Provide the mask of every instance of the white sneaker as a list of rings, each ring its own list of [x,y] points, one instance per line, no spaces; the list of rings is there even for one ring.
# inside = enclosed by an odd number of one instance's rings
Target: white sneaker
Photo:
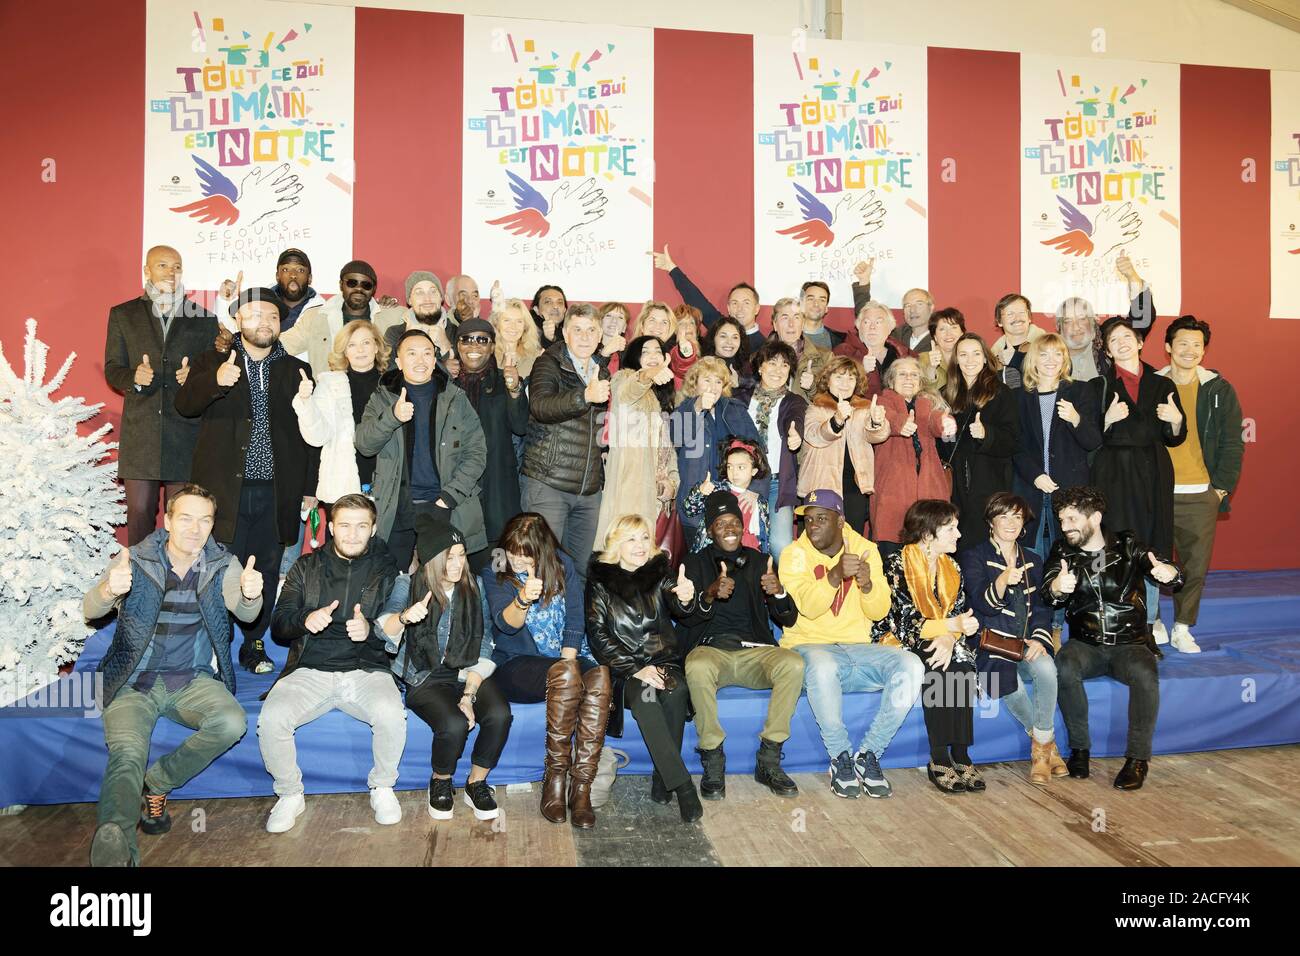
[[[1152,624],[1152,632],[1156,645],[1162,645],[1170,643],[1170,637],[1163,623],[1159,619]],[[1178,625],[1175,625],[1176,632]]]
[[[390,788],[375,788],[370,790],[370,804],[375,814],[375,819],[378,824],[385,825],[393,825],[400,822],[402,814],[400,805],[391,786]]]
[[[296,820],[305,810],[305,797],[301,794],[287,796],[281,796],[272,810],[266,824],[267,831],[271,833],[281,833],[289,831],[294,827]]]
[[[1201,649],[1195,640],[1187,625],[1175,623],[1170,641],[1173,647],[1183,653],[1193,654],[1200,653]]]

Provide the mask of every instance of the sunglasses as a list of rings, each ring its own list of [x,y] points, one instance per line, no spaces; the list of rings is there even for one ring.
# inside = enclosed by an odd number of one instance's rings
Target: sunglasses
[[[344,281],[345,286],[349,288],[360,288],[365,291],[370,291],[374,289],[375,283],[368,279],[347,278]]]
[[[491,340],[488,336],[479,334],[477,335],[465,335],[459,337],[459,342],[463,343],[483,345],[490,344]]]

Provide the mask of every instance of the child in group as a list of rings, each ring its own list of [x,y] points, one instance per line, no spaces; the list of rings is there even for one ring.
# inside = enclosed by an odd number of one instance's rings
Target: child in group
[[[743,518],[744,530],[741,544],[770,555],[768,496],[761,483],[770,476],[766,458],[755,441],[729,435],[721,446],[720,463],[725,477],[715,484],[710,474],[691,489],[684,500],[683,509],[685,516],[701,520],[705,509],[705,499],[715,490],[730,491],[738,500]],[[693,553],[701,551],[712,543],[707,526],[701,523],[698,533],[690,546]],[[757,482],[761,487],[750,489]]]

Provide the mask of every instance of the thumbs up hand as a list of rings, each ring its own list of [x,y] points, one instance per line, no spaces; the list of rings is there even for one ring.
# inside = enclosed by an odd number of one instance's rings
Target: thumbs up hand
[[[884,410],[879,407],[878,402],[878,395],[872,395],[869,411],[870,424],[873,429],[881,427],[885,422]]]
[[[1108,428],[1117,422],[1125,420],[1129,416],[1130,410],[1128,404],[1122,401],[1118,393],[1113,395],[1111,403],[1107,409],[1104,416],[1104,427]]]
[[[836,409],[834,416],[835,420],[842,425],[850,418],[853,410],[850,402],[846,399],[839,399],[836,404]]]
[[[767,560],[767,567],[765,572],[760,579],[760,584],[765,594],[769,596],[776,596],[780,594],[783,589],[780,581],[774,570],[772,558],[769,556]]]
[[[1060,570],[1052,585],[1053,592],[1059,595],[1066,594],[1072,594],[1077,588],[1077,578],[1063,558],[1060,562]]]
[[[188,357],[184,355],[180,367],[175,374],[175,378],[178,385],[184,385],[189,373]]]
[[[711,471],[707,471],[706,474],[706,479],[700,483],[699,488],[700,494],[706,497],[714,491],[716,487],[712,480]]]
[[[1003,573],[1006,585],[1013,586],[1020,585],[1023,581],[1026,569],[1023,563],[1011,563]]]
[[[911,437],[917,432],[917,427],[914,410],[909,410],[907,418],[904,424],[899,428],[899,434],[904,437]]]
[[[414,412],[414,405],[407,398],[406,388],[403,387],[393,408],[394,417],[401,423],[407,423],[413,418]]]
[[[815,377],[810,365],[800,374],[799,383],[800,390],[806,393],[811,392],[814,386],[815,381]]]
[[[219,386],[223,388],[229,388],[235,385],[239,380],[242,370],[238,364],[238,351],[231,347],[228,360],[220,365],[216,373],[216,379]]]
[[[610,380],[593,376],[584,389],[584,399],[591,405],[600,405],[608,402],[610,395]]]
[[[536,574],[531,574],[523,586],[521,593],[522,598],[530,604],[538,601],[542,596],[544,588],[542,577]]]
[[[1167,584],[1175,580],[1177,576],[1177,568],[1173,565],[1161,562],[1153,552],[1148,552],[1147,557],[1151,564],[1151,574],[1160,584]]]
[[[141,363],[135,368],[134,384],[143,388],[151,385],[154,377],[154,372],[150,365],[149,355],[144,354]]]
[[[944,439],[952,439],[957,433],[958,428],[955,418],[948,414],[942,415],[941,434]]]
[[[788,431],[787,438],[787,446],[791,452],[798,451],[802,444],[802,438],[795,422],[791,421]]]
[[[518,391],[520,383],[520,378],[518,372],[516,358],[514,353],[510,353],[505,356],[502,368],[503,379],[508,390],[512,393]]]
[[[1183,420],[1183,414],[1175,402],[1171,390],[1165,402],[1158,404],[1156,408],[1157,417],[1162,421],[1174,426],[1174,431],[1177,432]]]
[[[325,630],[332,622],[332,616],[340,602],[336,599],[328,605],[311,612],[305,619],[304,626],[307,631],[312,634],[318,634]]]
[[[255,570],[255,556],[250,555],[240,575],[240,585],[241,593],[246,600],[254,600],[262,594],[264,585],[262,572]]]
[[[360,603],[354,605],[354,613],[346,622],[346,630],[349,638],[354,642],[361,642],[367,639],[370,625],[362,613]]]
[[[651,250],[647,253],[652,256],[654,267],[660,270],[670,272],[676,267],[674,261],[670,256],[668,244],[666,242],[662,254]]]
[[[683,605],[688,605],[695,599],[695,587],[692,581],[687,578],[684,565],[680,565],[677,580],[675,585],[672,589],[678,600]]]
[[[399,620],[403,625],[407,626],[421,622],[428,616],[428,611],[433,592],[429,591],[422,600],[417,602],[409,607],[399,616]]]
[[[716,600],[728,600],[734,591],[736,581],[728,575],[725,562],[720,562],[720,574],[710,586],[706,596],[710,603]]]
[[[868,594],[872,591],[874,584],[872,577],[869,561],[860,557],[858,569],[854,575],[854,580],[857,585],[863,594]]]
[[[310,377],[307,375],[305,370],[300,369],[300,384],[298,388],[296,398],[301,401],[305,402],[310,399],[314,389],[314,385]]]
[[[126,594],[132,589],[132,571],[129,559],[129,549],[123,548],[115,557],[113,562],[110,566],[106,583],[107,595],[110,601]]]
[[[975,417],[968,427],[969,432],[972,437],[977,440],[983,440],[986,436],[986,430],[982,423],[981,416],[982,413],[977,412]]]

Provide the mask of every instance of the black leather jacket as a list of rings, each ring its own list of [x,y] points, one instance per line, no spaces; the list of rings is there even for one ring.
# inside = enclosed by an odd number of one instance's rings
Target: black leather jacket
[[[1069,637],[1100,645],[1148,644],[1144,578],[1150,575],[1152,565],[1148,556],[1149,550],[1131,531],[1116,534],[1107,534],[1105,548],[1099,552],[1089,552],[1069,544],[1063,536],[1053,547],[1043,569],[1042,595],[1051,606],[1065,608],[1069,625]],[[1077,577],[1077,585],[1073,593],[1057,595],[1052,587],[1061,570],[1062,559]],[[1160,586],[1178,590],[1184,582],[1181,567],[1174,581]],[[1162,563],[1174,564],[1162,558]]]
[[[603,563],[594,556],[589,567],[586,585],[586,625],[589,644],[597,662],[608,666],[615,677],[626,680],[646,665],[681,665],[686,647],[679,642],[672,624],[672,618],[686,621],[694,617],[698,609],[698,596],[688,605],[681,605],[673,591],[677,579],[669,571],[667,556],[661,553],[633,572],[624,571],[617,563]]]

